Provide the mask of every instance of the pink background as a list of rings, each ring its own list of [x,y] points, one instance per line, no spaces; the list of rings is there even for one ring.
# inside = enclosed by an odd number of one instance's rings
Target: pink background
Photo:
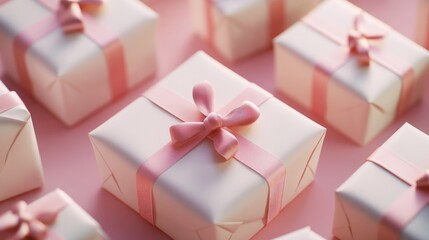
[[[108,193],[100,188],[100,179],[94,155],[87,134],[136,98],[146,89],[161,79],[197,50],[203,50],[246,78],[273,93],[285,102],[323,125],[324,123],[276,92],[274,87],[273,54],[271,49],[234,64],[225,63],[209,46],[194,35],[186,0],[147,0],[148,5],[160,14],[160,19],[157,39],[158,67],[157,74],[122,98],[106,107],[75,127],[70,129],[64,126],[26,93],[10,82],[4,82],[12,90],[16,90],[26,104],[32,115],[44,167],[46,184],[41,188],[0,203],[0,213],[4,212],[18,199],[31,201],[56,188],[61,188],[66,192],[98,221],[112,239],[169,239],[169,237],[140,218],[139,215]],[[404,123],[408,122],[429,134],[429,85],[426,80],[424,100],[396,121],[372,142],[364,147],[356,146],[329,127],[315,181],[274,219],[272,223],[257,234],[253,239],[271,239],[307,225],[328,239],[332,237],[331,228],[333,217],[335,189],[362,164],[369,155]],[[353,0],[354,3],[383,20],[408,37],[413,38],[417,0]]]

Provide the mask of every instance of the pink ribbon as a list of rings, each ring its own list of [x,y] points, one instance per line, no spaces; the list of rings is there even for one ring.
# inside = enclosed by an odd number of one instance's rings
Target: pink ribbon
[[[364,18],[362,14],[356,16],[353,23],[353,29],[349,32],[348,39],[348,45],[351,54],[355,54],[362,65],[368,66],[370,63],[370,52],[371,40],[381,40],[384,36],[384,34],[369,34],[364,32],[363,26]]]
[[[402,85],[399,102],[396,109],[396,116],[400,115],[410,106],[414,103],[412,95],[415,90],[415,77],[413,68],[408,63],[404,62],[397,56],[390,56],[383,51],[375,42],[383,39],[387,32],[382,32],[375,34],[367,34],[362,24],[365,22],[364,13],[361,12],[356,15],[351,30],[348,32],[346,44],[342,40],[341,33],[335,31],[336,27],[334,24],[325,21],[319,17],[309,15],[303,19],[303,22],[312,28],[333,41],[340,44],[340,47],[330,55],[320,61],[315,67],[313,74],[312,99],[311,106],[311,111],[326,119],[327,109],[327,99],[328,85],[332,74],[347,62],[351,56],[356,56],[361,66],[366,67],[370,67],[370,61],[376,61],[402,78]]]
[[[239,107],[235,109],[225,116],[225,117],[213,111],[213,90],[210,84],[206,82],[195,86],[193,90],[193,96],[195,104],[201,113],[207,117],[201,122],[186,122],[174,125],[170,128],[170,133],[173,145],[180,146],[178,145],[190,144],[191,141],[195,141],[199,142],[211,133],[214,146],[217,152],[227,160],[234,156],[238,149],[238,141],[236,137],[225,128],[230,127],[246,125],[253,123],[259,116],[259,108],[251,102],[245,102]]]
[[[0,238],[8,240],[32,239],[39,240],[58,240],[63,239],[48,229],[50,228],[48,226],[53,224],[56,220],[57,216],[68,204],[64,199],[57,195],[51,195],[41,202],[28,205],[23,201],[20,201],[9,211],[0,216]]]
[[[403,194],[390,205],[387,211],[381,219],[378,231],[378,239],[399,239],[401,235],[401,231],[429,204],[429,170],[423,171],[407,161],[399,157],[393,153],[383,148],[378,148],[367,160],[374,163],[392,174],[410,186]]]
[[[265,150],[229,129],[227,126],[247,125],[255,121],[259,115],[257,107],[269,99],[271,95],[252,84],[228,104],[214,114],[212,107],[212,90],[206,82],[195,87],[193,91],[193,97],[198,109],[186,100],[159,84],[145,92],[144,96],[158,106],[179,119],[186,122],[171,127],[171,133],[172,141],[163,147],[142,163],[137,172],[136,180],[140,215],[154,226],[155,220],[153,197],[153,189],[155,180],[207,137],[213,141],[215,148],[223,157],[228,159],[232,156],[243,164],[262,176],[268,182],[269,192],[264,223],[268,223],[280,212],[286,173],[283,163]],[[184,133],[189,128],[192,133]]]
[[[22,86],[29,91],[33,91],[33,84],[28,69],[26,58],[26,54],[30,46],[58,28],[62,27],[66,33],[77,30],[81,27],[83,32],[91,39],[101,47],[106,59],[110,87],[112,98],[115,99],[126,92],[127,86],[127,74],[126,74],[124,50],[121,42],[116,33],[97,22],[97,20],[85,11],[81,11],[84,6],[101,4],[102,0],[38,0],[40,4],[54,13],[38,22],[28,28],[16,36],[13,42],[13,48],[15,59],[15,63]],[[84,23],[85,28],[78,26]]]
[[[1,95],[0,96],[0,113],[2,113],[18,106],[23,105],[24,105],[20,98],[19,97],[16,93],[17,92],[8,92],[8,93]]]
[[[84,28],[84,24],[82,10],[85,6],[92,6],[90,5],[99,6],[105,1],[103,0],[61,0],[61,6],[59,12],[59,17],[62,27],[65,32],[69,32],[82,31]]]
[[[284,0],[267,0],[269,5],[268,7],[269,11],[269,34],[272,39],[280,33],[285,29],[285,7]],[[214,23],[213,4],[216,4],[216,0],[205,0],[205,13],[207,25],[207,38],[210,44],[214,45],[215,26]]]

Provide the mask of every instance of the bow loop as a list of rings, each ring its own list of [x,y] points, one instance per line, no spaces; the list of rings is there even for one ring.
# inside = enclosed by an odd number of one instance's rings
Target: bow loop
[[[354,18],[353,29],[350,30],[348,36],[348,46],[351,53],[356,55],[360,64],[366,66],[370,65],[370,54],[371,44],[370,40],[376,40],[384,38],[384,34],[377,33],[375,34],[368,33],[368,32],[364,27],[364,14],[360,14]]]
[[[186,122],[177,124],[170,127],[170,133],[173,145],[180,146],[190,142],[202,140],[210,135],[216,151],[226,159],[229,159],[234,156],[238,149],[239,142],[234,135],[223,127],[228,127],[241,126],[250,124],[256,121],[260,115],[258,107],[253,103],[246,101],[239,107],[233,110],[228,114],[225,117],[213,111],[213,90],[211,86],[208,82],[203,82],[193,87],[193,99],[199,111],[207,117],[201,122]]]
[[[417,188],[428,190],[429,190],[429,170],[426,170],[424,174],[416,180],[416,184]]]
[[[53,223],[60,209],[51,210],[45,211],[41,211],[38,213],[34,213],[29,210],[27,203],[23,201],[17,202],[10,211],[0,216],[0,238],[4,239],[3,238],[15,240],[24,239],[28,237],[32,239],[40,240],[45,238],[48,233],[48,229],[47,224]]]
[[[207,116],[209,113],[213,111],[213,90],[211,86],[208,82],[204,82],[197,85],[193,88],[193,99],[195,103],[195,104],[200,112]]]
[[[84,28],[83,15],[82,11],[84,7],[88,6],[98,6],[102,4],[105,0],[61,0],[60,4],[61,6],[59,12],[59,17],[62,28],[64,32],[68,33],[70,32],[83,31]]]

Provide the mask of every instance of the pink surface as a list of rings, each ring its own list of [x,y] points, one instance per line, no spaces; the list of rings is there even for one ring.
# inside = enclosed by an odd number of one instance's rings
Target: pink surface
[[[16,90],[32,114],[45,172],[45,185],[42,189],[30,192],[0,203],[0,214],[10,208],[13,203],[19,199],[31,201],[56,188],[61,188],[94,217],[99,221],[111,239],[169,239],[169,237],[146,222],[139,215],[101,188],[100,178],[92,148],[87,135],[88,133],[139,96],[143,91],[166,75],[196,51],[202,49],[222,62],[218,55],[204,42],[194,36],[186,0],[147,0],[148,5],[160,14],[157,48],[158,52],[158,73],[146,83],[140,85],[124,97],[106,107],[75,127],[70,129],[64,126],[26,93],[9,81],[4,82],[12,90]],[[265,228],[256,235],[253,239],[270,239],[308,225],[315,231],[327,238],[332,238],[331,230],[334,207],[334,190],[364,162],[367,157],[406,121],[429,134],[429,84],[426,78],[425,96],[422,102],[400,118],[373,141],[365,147],[356,146],[333,130],[329,129],[323,150],[315,182],[290,204]],[[400,0],[352,0],[359,6],[385,21],[410,38],[414,36],[414,22],[417,0],[404,1]],[[235,64],[225,64],[246,78],[278,96],[282,100],[299,111],[319,122],[319,120],[292,102],[278,94],[274,88],[273,51],[268,50]]]

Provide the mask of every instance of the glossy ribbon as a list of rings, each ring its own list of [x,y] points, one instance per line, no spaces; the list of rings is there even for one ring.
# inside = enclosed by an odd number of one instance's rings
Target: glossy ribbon
[[[357,57],[361,67],[370,67],[370,62],[375,61],[396,74],[401,78],[402,82],[400,97],[396,110],[396,116],[401,115],[413,102],[413,93],[415,90],[415,77],[413,68],[406,62],[401,61],[400,56],[391,56],[383,51],[381,51],[382,46],[377,46],[376,42],[382,40],[387,33],[387,29],[383,32],[372,34],[366,33],[362,26],[365,20],[363,12],[356,14],[350,30],[347,36],[347,42],[345,42],[340,33],[337,30],[335,25],[326,21],[322,18],[309,15],[302,20],[302,22],[331,40],[339,44],[338,49],[325,58],[321,59],[314,69],[313,75],[311,111],[326,119],[327,109],[327,95],[329,82],[331,81],[331,76],[353,56]]]
[[[142,163],[137,172],[136,180],[140,215],[152,224],[155,225],[155,218],[153,200],[153,189],[156,179],[206,138],[201,136],[206,136],[213,141],[219,141],[216,131],[223,132],[228,132],[229,136],[234,136],[239,146],[238,148],[234,147],[221,152],[228,156],[234,153],[233,158],[240,162],[262,176],[267,181],[269,188],[269,194],[266,209],[265,223],[269,222],[278,214],[281,209],[286,172],[283,163],[278,159],[263,149],[242,136],[237,134],[231,129],[224,126],[207,135],[202,123],[212,111],[210,97],[194,96],[198,109],[190,102],[159,84],[145,92],[144,96],[159,107],[181,120],[185,122],[197,122],[198,129],[204,131],[197,140],[192,137],[196,134],[189,134],[192,140],[178,147],[171,141]],[[218,111],[216,117],[209,117],[217,119],[219,115],[224,116],[230,113],[234,116],[227,121],[236,121],[233,125],[247,124],[256,120],[258,114],[254,105],[259,106],[272,97],[265,91],[250,83],[249,86],[229,103]],[[203,85],[202,90],[193,91],[197,94],[210,95],[207,91],[208,88]],[[219,126],[216,120],[205,120],[214,122],[213,126]],[[242,107],[245,101],[249,101],[253,104],[244,104],[247,107]],[[251,117],[238,115],[250,113]],[[189,138],[178,137],[181,141]],[[231,139],[226,142],[236,142]],[[207,129],[213,129],[212,126]]]
[[[367,159],[379,166],[395,176],[410,186],[403,194],[390,205],[387,211],[381,219],[378,231],[378,239],[400,239],[401,232],[429,203],[429,170],[424,171],[418,168],[411,163],[399,157],[393,153],[383,148],[379,148]]]
[[[231,127],[247,125],[256,121],[260,114],[258,107],[249,101],[245,102],[239,107],[233,110],[225,116],[223,116],[213,111],[213,90],[211,86],[208,82],[205,82],[194,86],[193,93],[193,97],[195,104],[200,112],[207,117],[201,122],[185,122],[175,125],[170,128],[170,133],[173,145],[180,146],[187,144],[192,144],[193,141],[200,142],[209,135],[212,135],[212,140],[216,151],[227,160],[234,156],[238,150],[239,144],[236,137],[225,128],[227,127]]]
[[[84,7],[93,5],[96,6],[100,6],[105,0],[61,0],[59,13],[59,17],[63,30],[66,32],[83,31],[84,27],[83,15],[82,10]]]
[[[16,93],[17,92],[8,92],[8,93],[1,95],[0,96],[0,113],[2,113],[18,106],[23,105],[24,105],[22,101]]]
[[[57,215],[69,204],[62,198],[56,194],[51,195],[47,198],[42,199],[28,205],[23,201],[20,201],[9,211],[0,216],[0,238],[8,240],[34,239],[37,240],[58,240],[63,239],[53,232],[49,230],[49,225],[52,225],[56,221]]]
[[[74,20],[69,20],[73,17],[73,13],[69,16],[69,11],[65,10],[64,5],[69,3],[59,2],[64,0],[37,0],[40,4],[48,9],[52,14],[29,27],[15,37],[13,41],[13,48],[18,75],[21,81],[21,85],[29,91],[33,91],[34,87],[30,75],[26,59],[26,54],[29,48],[35,43],[56,30],[60,27],[69,31],[77,28]],[[85,11],[81,13],[81,18],[85,26],[81,31],[98,45],[99,45],[105,56],[108,72],[111,95],[113,100],[126,92],[127,86],[126,82],[127,78],[125,64],[125,59],[123,46],[116,33],[97,22],[97,19]],[[80,8],[80,4],[95,4],[96,0],[69,0],[70,3],[71,12],[79,11],[72,9]]]
[[[266,0],[268,3],[268,8],[269,12],[268,14],[269,20],[268,18],[269,27],[268,25],[270,40],[276,36],[280,33],[286,28],[285,19],[285,5],[284,0]],[[217,0],[205,0],[205,13],[207,25],[207,38],[210,44],[214,45],[214,39],[216,30],[215,26],[214,17],[214,11],[213,6]]]

